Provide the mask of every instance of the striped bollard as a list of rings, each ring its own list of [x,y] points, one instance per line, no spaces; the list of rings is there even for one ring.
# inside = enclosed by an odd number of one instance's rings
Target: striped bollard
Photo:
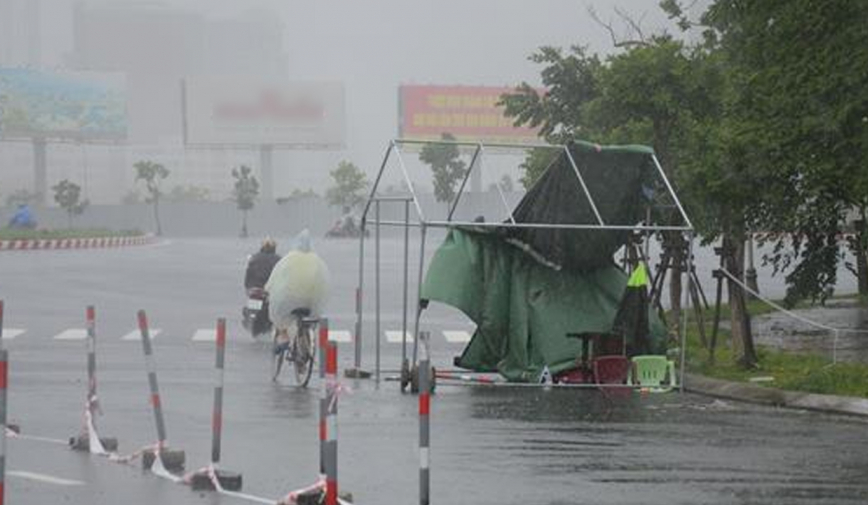
[[[85,451],[97,454],[103,454],[117,451],[118,445],[117,438],[112,437],[106,438],[99,437],[96,428],[96,414],[101,413],[97,393],[96,364],[96,337],[95,308],[92,304],[86,307],[88,392],[87,390],[84,432],[77,437],[71,437],[69,442],[72,450]]]
[[[0,430],[2,430],[2,434],[0,434],[0,505],[5,504],[5,471],[6,449],[7,411],[7,394],[8,372],[8,352],[4,349],[0,349]]]
[[[337,431],[337,345],[333,343],[327,343],[326,369],[327,410],[326,429],[326,461],[325,465],[326,481],[326,505],[338,505],[338,477],[337,458],[338,454]]]
[[[216,489],[215,483],[212,477],[217,480],[217,484],[223,489],[231,491],[239,491],[242,486],[242,477],[240,473],[230,472],[215,468],[220,460],[223,419],[222,415],[223,407],[224,374],[225,366],[226,324],[225,318],[219,318],[217,322],[216,345],[216,380],[214,390],[212,418],[212,433],[211,464],[210,468],[193,474],[190,481],[191,486],[194,490],[207,489]]]
[[[420,466],[419,472],[420,480],[420,505],[429,505],[430,501],[430,383],[430,365],[428,343],[429,345],[429,332],[425,331],[419,333],[419,338],[422,349],[422,356],[418,367],[419,381],[419,444]]]
[[[329,344],[328,337],[329,329],[328,318],[322,318],[319,323],[319,327],[318,350],[320,354],[319,365],[319,374],[321,386],[320,412],[319,423],[320,455],[320,474],[325,475],[326,444],[327,428],[326,424],[328,408],[328,388],[326,382],[326,363]]]
[[[158,452],[164,467],[168,470],[183,470],[186,454],[182,451],[173,451],[165,449],[166,441],[166,430],[164,421],[153,353],[146,313],[142,309],[138,313],[138,321],[150,390],[150,398],[155,420],[158,440],[156,448],[152,451],[146,451],[143,455],[143,465],[144,469],[150,469],[154,463]]]

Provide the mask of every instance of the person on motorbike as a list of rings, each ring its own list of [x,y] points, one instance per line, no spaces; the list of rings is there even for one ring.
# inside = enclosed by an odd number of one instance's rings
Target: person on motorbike
[[[248,291],[254,288],[264,288],[265,285],[275,265],[279,262],[281,258],[276,252],[276,242],[269,237],[266,237],[261,244],[260,250],[249,258],[245,274],[244,285]]]
[[[305,229],[297,236],[295,247],[280,260],[274,268],[265,286],[269,300],[269,316],[275,327],[275,353],[278,353],[295,339],[300,317],[318,317],[328,297],[329,272],[325,262],[312,250],[309,232]]]
[[[268,305],[267,294],[264,289],[266,283],[280,257],[276,252],[276,244],[274,240],[268,237],[263,240],[259,251],[248,259],[244,281],[248,302],[242,312],[243,317],[242,321],[245,328],[251,331],[252,336],[256,337],[269,331],[272,325],[268,317]]]

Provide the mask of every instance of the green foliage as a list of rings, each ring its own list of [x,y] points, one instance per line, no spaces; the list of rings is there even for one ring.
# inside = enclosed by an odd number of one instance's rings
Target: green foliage
[[[161,189],[161,182],[169,176],[170,171],[162,165],[148,160],[142,160],[134,164],[134,168],[136,172],[135,182],[144,181],[147,193],[146,202],[151,203],[153,207],[157,235],[162,235],[162,231],[159,213],[159,202],[162,194]]]
[[[345,208],[353,208],[365,201],[365,191],[368,186],[368,182],[365,173],[352,163],[347,161],[341,161],[335,170],[330,171],[330,175],[334,181],[334,185],[327,189],[325,196],[330,205]]]
[[[161,188],[161,181],[169,176],[170,171],[162,165],[148,160],[143,160],[133,164],[136,171],[135,181],[144,181],[147,193],[146,202],[151,203],[157,203],[162,195]]]
[[[68,218],[68,227],[71,228],[73,216],[80,215],[90,203],[87,199],[81,200],[81,187],[78,185],[66,179],[65,178],[52,187],[54,194],[54,199],[57,204],[67,212]]]
[[[242,221],[241,236],[245,238],[248,234],[247,229],[247,212],[254,207],[255,201],[259,192],[259,183],[254,175],[252,175],[252,169],[244,164],[239,167],[233,168],[231,173],[235,181],[233,189],[233,198],[237,205],[237,208],[242,211]]]
[[[172,202],[204,202],[209,200],[210,193],[207,188],[191,185],[186,186],[176,185],[166,194],[164,200]]]
[[[232,169],[231,174],[235,180],[233,188],[233,199],[236,203],[239,210],[246,211],[251,209],[255,206],[255,201],[259,193],[259,182],[252,173],[252,169],[244,164],[239,167]]]
[[[23,188],[14,191],[6,197],[6,205],[14,207],[24,204],[29,205],[35,204],[39,202],[40,198],[39,194]]]
[[[31,230],[0,228],[0,240],[42,239],[84,238],[103,237],[113,237],[140,236],[144,234],[139,230],[126,230],[116,231],[103,228],[67,229],[57,229],[51,230],[47,229]]]
[[[424,146],[420,152],[419,159],[430,166],[433,172],[434,194],[437,201],[442,202],[450,202],[456,197],[455,186],[464,176],[466,171],[466,165],[460,158],[460,153],[457,145],[448,143],[432,143]],[[446,142],[455,142],[455,137],[448,133],[443,133],[440,138]]]

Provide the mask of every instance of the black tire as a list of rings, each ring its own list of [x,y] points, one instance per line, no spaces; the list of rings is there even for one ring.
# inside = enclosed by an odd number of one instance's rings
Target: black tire
[[[293,362],[296,380],[297,384],[302,387],[306,387],[311,377],[314,365],[315,353],[315,349],[311,337],[310,326],[302,322],[299,322],[299,329],[297,337]]]
[[[272,381],[276,382],[279,375],[281,371],[283,364],[287,359],[287,355],[289,351],[288,348],[284,348],[277,352],[274,351],[277,345],[277,336],[275,332],[272,350]]]

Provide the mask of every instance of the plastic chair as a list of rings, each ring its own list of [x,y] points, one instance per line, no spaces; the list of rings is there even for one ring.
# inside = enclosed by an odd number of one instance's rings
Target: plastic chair
[[[677,384],[675,373],[675,365],[673,361],[669,360],[664,356],[656,355],[640,355],[632,357],[633,371],[633,382],[644,388],[648,388],[652,392],[667,392],[674,388]],[[666,386],[663,382],[668,379]]]
[[[619,355],[604,355],[596,357],[592,360],[592,367],[594,379],[596,384],[605,385],[624,385],[624,387],[604,387],[600,388],[601,392],[607,396],[615,396],[622,397],[630,395],[632,389],[626,385],[630,383],[631,362],[626,357]]]

